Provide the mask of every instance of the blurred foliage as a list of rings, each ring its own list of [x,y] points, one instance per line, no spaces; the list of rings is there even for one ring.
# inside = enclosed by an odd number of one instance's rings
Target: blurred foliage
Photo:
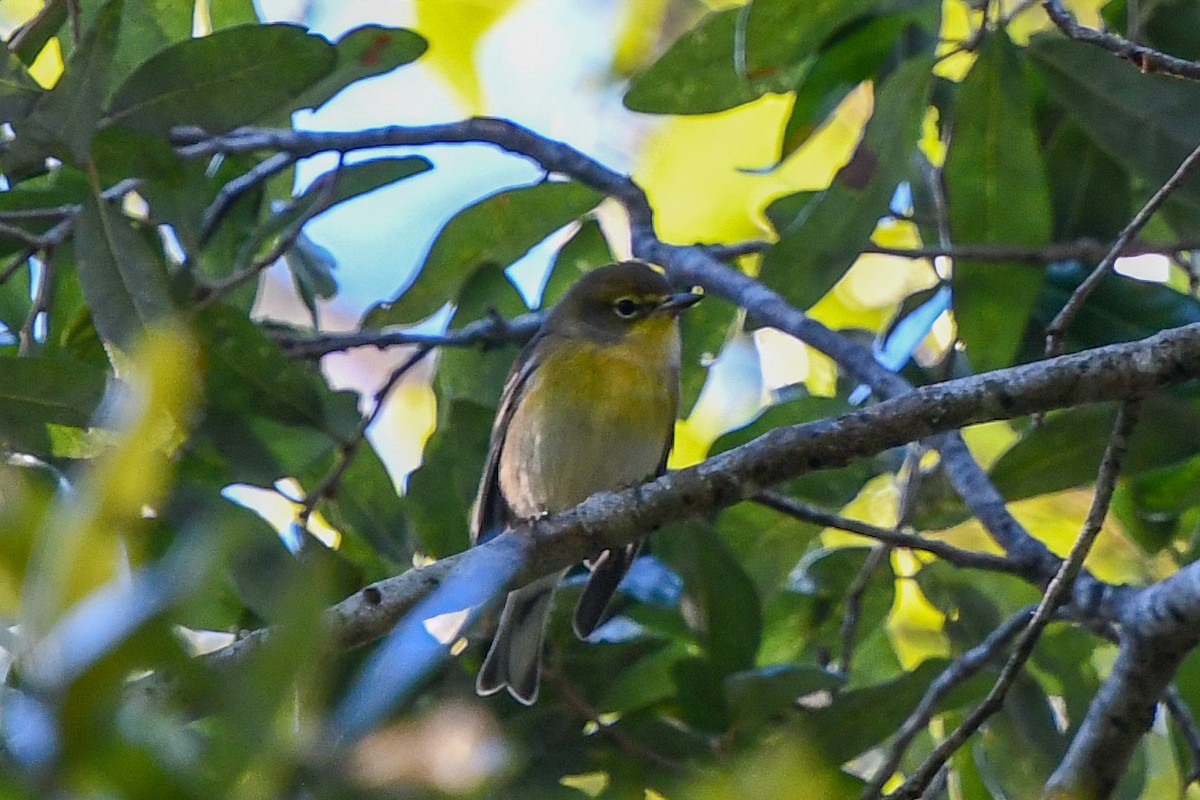
[[[292,170],[263,167],[270,153],[187,160],[171,146],[172,128],[287,124],[293,112],[322,106],[347,86],[422,58],[475,110],[487,110],[475,56],[481,42],[520,2],[416,2],[416,31],[365,25],[332,42],[295,25],[260,23],[249,0],[51,0],[6,47],[0,67],[0,122],[11,128],[0,150],[0,535],[0,797],[215,797],[858,798],[872,762],[945,667],[1038,595],[1028,583],[901,552],[877,560],[861,540],[749,503],[656,533],[617,603],[618,617],[588,644],[571,637],[567,615],[580,581],[568,578],[548,637],[547,678],[534,708],[472,693],[488,623],[463,631],[446,594],[409,627],[448,631],[433,657],[389,684],[389,646],[331,655],[317,619],[322,609],[373,581],[461,550],[494,412],[516,345],[437,352],[432,382],[438,418],[419,469],[402,477],[360,432],[365,397],[333,388],[315,362],[290,357],[271,327],[251,315],[261,260],[281,252],[309,319],[339,290],[332,260],[300,231],[321,210],[434,168],[425,157],[387,155],[340,166],[291,197]],[[862,252],[876,245],[1040,245],[1085,237],[1109,242],[1200,138],[1200,87],[1139,70],[1095,48],[1062,39],[1033,4],[922,0],[754,0],[745,4],[625,0],[609,76],[650,126],[633,174],[653,200],[664,239],[694,243],[765,238],[766,250],[739,263],[815,318],[863,342],[887,333],[949,285],[952,307],[907,329],[916,358],[902,373],[917,384],[1040,358],[1045,326],[1094,265],[1084,260],[1039,264],[960,259],[952,266]],[[364,314],[364,330],[418,323],[444,308],[451,328],[552,303],[581,275],[626,250],[599,192],[560,177],[502,190],[460,209],[441,229],[408,287]],[[751,329],[738,310],[712,298],[685,319],[683,402],[688,450],[724,451],[780,427],[849,411],[854,382],[813,351]],[[1057,762],[1111,663],[1112,646],[1083,629],[1058,622],[1047,631],[1002,711],[951,761],[956,798],[1033,797]],[[1200,396],[1186,386],[1148,398],[1099,555],[1147,579],[1200,556]],[[1098,404],[976,430],[968,437],[1023,520],[1055,547],[1078,524],[1116,409]],[[1200,307],[1177,265],[1165,283],[1109,275],[1067,333],[1068,350],[1139,338],[1200,319]],[[796,499],[889,526],[897,519],[903,454],[896,450],[777,487]],[[1194,3],[1112,1],[1101,9],[1109,25],[1185,58],[1200,53]],[[1147,737],[1120,789],[1120,798],[1175,796],[1189,755],[1174,724]],[[931,463],[908,519],[963,547],[989,547]],[[988,691],[998,659],[944,696],[899,767],[905,773]],[[1200,179],[1189,180],[1143,233],[1150,244],[1196,240]],[[280,492],[313,529],[276,529],[227,494],[237,484]],[[542,293],[521,293],[505,270],[547,239],[558,244]],[[267,623],[273,633],[238,663],[215,666],[195,654]],[[1200,690],[1194,663],[1180,674],[1179,692],[1195,709]],[[234,195],[220,191],[258,169],[276,175]],[[371,724],[344,722],[366,706]]]

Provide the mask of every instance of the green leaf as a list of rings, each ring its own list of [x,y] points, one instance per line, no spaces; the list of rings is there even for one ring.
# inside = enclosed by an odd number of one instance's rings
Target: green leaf
[[[1144,74],[1131,64],[1087,43],[1072,41],[1054,33],[1034,37],[1026,51],[1044,80],[1051,98],[1075,115],[1087,135],[1115,161],[1157,186],[1165,182],[1200,140],[1200,118],[1178,110],[1200,107],[1200,85],[1165,75]],[[1193,176],[1180,186],[1174,196],[1187,199],[1192,205],[1200,203],[1200,180]]]
[[[785,663],[772,665],[730,674],[725,680],[725,691],[736,722],[743,725],[783,719],[793,714],[796,700],[805,695],[822,690],[834,691],[844,682],[839,676],[815,666]]]
[[[707,664],[716,671],[716,678],[752,667],[761,640],[762,620],[761,604],[755,586],[741,567],[734,553],[712,526],[702,523],[687,523],[673,526],[657,534],[653,541],[653,552],[680,575],[684,583],[684,592],[695,614],[688,622],[698,626],[697,634],[704,647]]]
[[[422,465],[410,475],[404,501],[404,506],[422,552],[438,559],[465,550],[469,544],[468,529],[468,511],[475,497],[487,449],[494,409],[460,399],[441,412],[440,424],[425,446]]]
[[[1032,110],[1016,49],[1001,30],[987,37],[973,66],[960,86],[951,140],[944,169],[950,229],[958,244],[994,243],[1036,245],[1046,242],[1050,234],[1051,214],[1047,182],[1036,135]],[[1014,263],[996,264],[957,259],[953,275],[954,309],[959,334],[974,369],[985,371],[1011,364],[1042,284],[1044,273],[1041,266]]]
[[[124,0],[119,39],[106,86],[106,95],[110,93],[143,62],[170,45],[189,39],[192,33],[194,10],[191,3],[181,3],[177,0]]]
[[[874,0],[760,0],[739,8],[727,9],[710,14],[685,35],[676,40],[663,56],[633,79],[623,102],[633,111],[673,114],[700,114],[726,110],[751,101],[769,92],[790,92],[804,77],[820,44],[835,31],[874,5]]]
[[[854,498],[869,478],[884,471],[900,468],[898,456],[883,453],[871,459],[861,459],[845,467],[812,473],[787,483],[778,488],[803,500],[839,509]],[[719,437],[710,449],[710,454],[717,454],[749,442],[775,428],[828,418],[847,412],[849,407],[843,399],[801,396],[769,407],[749,425]]]
[[[75,253],[80,284],[97,330],[103,339],[125,349],[131,347],[145,328],[170,316],[174,310],[161,260],[129,219],[115,211],[95,191],[86,201],[74,225]]]
[[[833,37],[823,46],[811,68],[796,89],[794,103],[783,133],[780,155],[781,162],[804,144],[853,89],[882,70],[890,57],[894,56],[897,46],[914,27],[936,32],[941,9],[930,3],[924,7],[898,13],[887,13],[863,20],[861,24],[847,26],[846,30]]]
[[[505,380],[521,348],[512,344],[493,348],[447,348],[439,356],[434,386],[440,409],[457,400],[468,400],[478,405],[494,408],[498,405]],[[449,324],[450,329],[461,328],[493,313],[505,318],[511,318],[527,311],[523,300],[504,272],[484,266],[468,279],[455,299],[456,308]]]
[[[916,668],[892,680],[838,694],[830,706],[801,712],[801,729],[811,732],[830,759],[841,764],[891,736],[920,700],[931,681],[949,665],[945,659],[931,659],[923,662]],[[985,671],[958,686],[937,705],[940,710],[954,709],[981,698],[987,691],[992,678]]]
[[[198,479],[216,484],[241,483],[269,489],[281,478],[303,475],[327,469],[339,442],[328,433],[305,425],[287,424],[274,419],[246,412],[213,407],[196,428],[188,455],[191,461],[188,465]]]
[[[208,406],[232,417],[259,415],[289,426],[300,426],[323,432],[337,441],[345,441],[357,428],[360,420],[355,392],[331,391],[317,367],[287,359],[278,346],[265,335],[261,328],[235,309],[214,305],[197,315],[195,330],[204,352],[205,384]]]
[[[1068,351],[1072,351],[1143,338],[1159,331],[1200,321],[1200,302],[1186,294],[1162,284],[1141,281],[1110,272],[1097,285],[1068,329],[1065,343]],[[1032,318],[1021,355],[1021,360],[1034,360],[1042,357],[1044,350],[1044,330],[1075,289],[1090,272],[1091,267],[1077,263],[1054,264],[1046,269],[1046,281]]]
[[[5,49],[0,59],[0,124],[20,121],[31,111],[44,92],[28,73],[27,69],[18,57],[9,50]]]
[[[27,118],[15,127],[16,138],[6,156],[5,171],[11,175],[42,170],[45,156],[54,155],[78,165],[86,160],[95,131],[99,123],[106,93],[105,88],[119,34],[123,0],[109,0],[101,9],[96,20],[64,68],[63,74],[53,89],[40,96]]]
[[[1088,485],[1095,480],[1096,471],[1115,422],[1118,406],[1112,402],[1084,406],[1050,414],[1042,425],[1027,434],[1004,453],[989,472],[995,485],[1010,500],[1036,496],[1078,486]],[[1130,440],[1130,447],[1122,471],[1130,476],[1182,461],[1200,452],[1200,413],[1194,401],[1160,393],[1146,397],[1142,418]]]
[[[0,356],[0,446],[0,451],[29,453],[46,459],[55,455],[53,426],[68,426],[74,428],[90,427],[96,409],[103,398],[107,383],[107,372],[90,365],[57,358],[19,357]]]
[[[332,72],[302,95],[298,102],[303,107],[317,109],[349,85],[359,80],[388,72],[402,65],[415,61],[428,49],[428,44],[422,36],[406,28],[392,28],[375,25],[364,25],[347,32],[336,44],[337,62]]]
[[[259,19],[253,0],[208,0],[208,9],[213,31],[227,28],[257,23]]]
[[[333,496],[322,501],[317,509],[347,537],[359,537],[375,551],[389,559],[392,563],[406,567],[412,564],[413,551],[403,506],[385,466],[370,441],[363,441],[343,475]]]
[[[594,219],[585,219],[581,224],[579,229],[557,254],[541,296],[540,308],[548,308],[557,302],[570,286],[585,274],[598,267],[615,261],[598,221]]]
[[[432,164],[423,156],[378,158],[347,165],[323,174],[315,180],[280,213],[268,217],[254,232],[247,246],[242,249],[238,262],[243,268],[294,227],[312,216],[317,209],[325,209],[432,169]]]
[[[749,7],[727,9],[709,14],[687,33],[674,41],[669,49],[648,68],[634,76],[623,99],[625,106],[633,111],[664,114],[701,114],[723,111],[754,100],[768,92],[786,92],[800,80],[809,63],[805,61],[760,78],[752,77],[738,67],[736,56],[739,23]]]
[[[1073,119],[1065,116],[1059,123],[1045,152],[1047,173],[1051,194],[1054,228],[1052,241],[1068,241],[1081,238],[1092,238],[1101,241],[1115,240],[1133,214],[1129,174],[1091,141]]]
[[[830,186],[821,192],[782,198],[773,202],[767,211],[780,238],[763,256],[761,279],[801,310],[810,307],[841,278],[867,243],[879,220],[888,210],[894,190],[907,173],[924,114],[933,59],[923,57],[910,60],[897,69],[877,91],[875,110],[852,157],[836,174]]]
[[[149,133],[164,134],[174,126],[193,125],[217,134],[274,114],[285,113],[301,107],[294,99],[330,72],[337,58],[335,49],[325,40],[293,25],[273,24],[228,28],[201,38],[186,40],[161,52],[140,66],[118,89],[106,114],[105,125],[118,124]]]
[[[710,364],[728,342],[732,346],[744,346],[757,365],[757,354],[745,333],[741,342],[734,338],[734,325],[738,317],[738,308],[732,304],[715,297],[709,297],[683,314],[680,319],[681,337],[681,388],[678,414],[680,418],[688,418],[708,378]]]
[[[468,277],[484,266],[503,270],[550,234],[595,207],[603,197],[600,193],[579,184],[567,182],[543,182],[535,185],[499,191],[462,210],[441,229],[414,281],[394,301],[377,305],[366,314],[364,326],[374,328],[395,324],[411,323],[427,317],[456,296]]]

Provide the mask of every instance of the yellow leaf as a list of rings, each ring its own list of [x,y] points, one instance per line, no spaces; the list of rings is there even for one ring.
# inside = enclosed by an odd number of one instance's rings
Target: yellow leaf
[[[516,4],[516,0],[416,0],[416,28],[430,43],[429,51],[423,61],[438,71],[463,100],[470,114],[480,114],[484,107],[484,100],[475,62],[476,50],[484,34]]]

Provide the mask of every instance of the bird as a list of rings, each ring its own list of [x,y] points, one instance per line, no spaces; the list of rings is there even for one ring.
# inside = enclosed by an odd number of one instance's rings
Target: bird
[[[582,276],[545,315],[542,325],[518,356],[506,380],[490,436],[488,452],[470,522],[471,544],[479,544],[515,525],[569,509],[599,491],[626,488],[663,473],[672,444],[678,407],[681,340],[677,316],[702,298],[702,293],[676,292],[664,275],[642,261],[624,261],[596,268]],[[511,591],[506,597],[497,630],[476,679],[476,693],[486,696],[505,689],[518,702],[530,706],[538,699],[542,651],[556,586],[567,569]],[[642,542],[604,551],[586,563],[591,572],[573,615],[573,630],[584,640],[603,622],[612,596],[642,547]]]

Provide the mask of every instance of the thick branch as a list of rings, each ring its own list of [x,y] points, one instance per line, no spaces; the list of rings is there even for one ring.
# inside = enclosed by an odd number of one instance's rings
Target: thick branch
[[[386,634],[398,619],[454,569],[483,549],[504,548],[524,563],[509,585],[521,585],[605,550],[627,544],[670,521],[705,516],[755,496],[769,486],[814,471],[838,467],[889,448],[963,426],[1098,401],[1122,400],[1200,376],[1200,323],[1131,343],[1115,345],[921,388],[897,398],[832,419],[775,429],[747,444],[643,485],[618,492],[600,492],[571,510],[500,535],[482,546],[367,587],[326,612],[333,647],[344,648],[362,644]],[[210,657],[217,662],[235,661],[270,632],[263,629]],[[1043,576],[1035,571],[1026,578],[1039,583]],[[1200,594],[1200,579],[1192,588]]]

